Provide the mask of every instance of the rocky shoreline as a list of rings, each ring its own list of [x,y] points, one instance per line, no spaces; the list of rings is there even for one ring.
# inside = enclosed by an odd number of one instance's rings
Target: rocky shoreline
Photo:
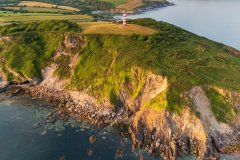
[[[199,155],[198,159],[220,159],[219,153],[235,153],[239,152],[237,143],[236,145],[230,144],[225,146],[226,142],[232,142],[232,134],[223,134],[215,135],[212,132],[212,137],[208,137],[204,130],[205,130],[200,120],[191,113],[188,109],[184,110],[185,114],[181,116],[165,111],[158,112],[151,109],[140,110],[133,115],[129,114],[128,110],[121,109],[117,111],[113,109],[100,107],[88,100],[84,101],[76,99],[68,90],[60,90],[50,89],[41,85],[23,84],[19,85],[6,83],[7,91],[3,93],[9,96],[29,95],[30,96],[47,102],[51,106],[56,108],[55,112],[49,114],[46,123],[54,123],[58,118],[62,119],[75,118],[80,121],[92,124],[101,127],[110,126],[119,127],[120,133],[125,136],[131,136],[133,146],[133,150],[140,150],[144,148],[152,155],[163,157],[167,159],[174,160],[179,156],[190,155]],[[236,143],[238,140],[236,137]]]
[[[116,112],[108,108],[104,109],[100,108],[96,106],[92,103],[88,101],[80,101],[73,98],[72,97],[69,93],[52,89],[46,88],[42,86],[38,85],[10,85],[5,93],[7,95],[11,97],[14,96],[25,95],[45,101],[52,107],[57,108],[57,113],[53,116],[57,116],[63,118],[73,117],[80,121],[83,121],[87,123],[93,124],[97,126],[102,127],[111,125],[113,126],[117,125],[121,123],[128,123],[128,117],[125,111],[121,110],[118,112]]]

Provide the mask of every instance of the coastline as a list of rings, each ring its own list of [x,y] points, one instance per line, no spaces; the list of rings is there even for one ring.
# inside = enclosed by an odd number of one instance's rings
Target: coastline
[[[176,4],[167,1],[165,2],[149,2],[144,5],[140,7],[138,7],[132,10],[126,10],[121,8],[117,8],[111,9],[112,10],[105,12],[112,15],[117,15],[125,13],[129,15],[141,14],[142,13],[149,11],[154,10],[165,7],[173,6]]]
[[[51,108],[52,107],[56,108],[55,111],[49,114],[46,123],[54,123],[58,119],[69,119],[70,117],[82,122],[94,125],[98,127],[107,127],[109,126],[116,127],[121,135],[127,137],[131,136],[133,150],[136,151],[146,149],[150,155],[164,157],[171,160],[175,160],[179,156],[194,155],[198,154],[200,159],[219,159],[221,156],[226,157],[235,157],[234,152],[238,152],[238,150],[231,152],[227,151],[231,148],[234,150],[234,147],[222,146],[223,150],[219,152],[220,146],[213,145],[214,138],[209,136],[206,140],[199,138],[206,134],[202,125],[199,119],[191,114],[190,110],[184,109],[185,114],[180,116],[176,114],[165,111],[160,112],[147,109],[140,111],[133,115],[126,109],[117,111],[107,106],[100,106],[92,99],[84,93],[74,91],[48,88],[41,83],[36,85],[30,83],[19,85],[15,84],[11,85],[6,85],[7,89],[4,93],[10,97],[15,96],[28,95],[34,99],[38,99],[47,102]],[[217,138],[221,138],[224,142],[227,138],[228,134],[220,135],[211,135]],[[176,125],[182,129],[178,131],[174,127]],[[228,154],[222,155],[221,152],[223,152]],[[152,123],[155,125],[148,125]],[[223,148],[227,149],[225,152]],[[153,123],[151,119],[154,119]]]
[[[14,96],[25,95],[47,102],[51,107],[57,108],[57,113],[52,117],[56,116],[60,117],[64,119],[69,117],[73,117],[79,120],[101,127],[110,126],[108,125],[114,126],[122,122],[127,119],[126,115],[123,110],[118,113],[111,109],[107,107],[104,109],[98,106],[97,107],[91,99],[85,98],[81,100],[75,97],[82,96],[84,95],[78,95],[83,93],[76,92],[71,92],[60,90],[50,89],[40,85],[23,84],[25,85],[10,85],[5,93],[6,95],[10,95],[10,97]]]
[[[239,152],[239,148],[236,139],[238,139],[240,134],[237,127],[228,125],[217,121],[211,110],[211,104],[209,98],[205,93],[207,91],[206,87],[214,87],[205,85],[199,86],[196,84],[188,90],[184,91],[180,98],[187,100],[192,103],[185,103],[182,109],[182,114],[171,111],[167,108],[168,99],[167,94],[170,84],[171,84],[166,75],[158,74],[136,65],[129,70],[128,75],[121,84],[117,94],[112,89],[106,96],[102,97],[92,94],[87,87],[83,88],[70,88],[71,82],[69,78],[61,79],[56,73],[60,62],[52,61],[46,67],[41,69],[41,78],[34,77],[30,79],[23,78],[19,84],[11,82],[4,84],[10,85],[9,92],[10,96],[15,96],[25,94],[47,101],[57,108],[57,112],[49,115],[49,121],[54,123],[55,117],[75,117],[81,121],[89,122],[98,126],[110,126],[122,127],[125,132],[130,134],[133,143],[134,149],[147,149],[149,153],[158,156],[163,156],[167,159],[175,159],[180,156],[195,154],[199,156],[199,159],[218,159],[220,153],[227,153]],[[77,55],[74,51],[86,47],[86,38],[92,38],[81,35],[72,35],[66,33],[63,37],[60,46],[56,50],[52,60],[56,60],[58,57],[67,55],[73,60],[62,66],[68,66],[70,71],[76,64]],[[239,103],[240,93],[229,90],[223,90],[216,88],[216,90],[226,96],[231,95],[229,100],[236,101],[236,108]],[[111,61],[108,71],[109,74],[112,69],[112,64],[116,61]],[[196,114],[191,110],[194,105],[194,109],[200,113]],[[94,53],[98,53],[97,49]],[[17,76],[21,76],[17,72]],[[85,81],[77,81],[80,83]],[[104,86],[106,83],[100,84]],[[27,80],[27,85],[24,80]]]

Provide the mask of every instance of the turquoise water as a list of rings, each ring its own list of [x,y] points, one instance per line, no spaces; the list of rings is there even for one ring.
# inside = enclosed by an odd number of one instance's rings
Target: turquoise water
[[[151,11],[147,12],[143,14],[132,15],[128,15],[127,18],[141,18],[146,17],[153,18],[157,20],[165,21],[183,28],[194,33],[208,38],[212,40],[226,44],[236,48],[240,50],[240,0],[168,0],[171,2],[175,3],[175,6],[172,6]]]

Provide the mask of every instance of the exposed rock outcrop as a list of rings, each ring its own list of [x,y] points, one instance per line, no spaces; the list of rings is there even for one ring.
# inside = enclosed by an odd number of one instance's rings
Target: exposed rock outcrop
[[[148,108],[144,108],[137,112],[134,117],[133,122],[129,130],[133,141],[134,147],[138,149],[143,148],[147,148],[150,153],[160,155],[168,159],[176,159],[177,154],[179,156],[187,154],[194,154],[198,155],[198,159],[219,159],[219,152],[227,154],[228,153],[239,152],[239,143],[240,139],[239,130],[239,121],[235,121],[231,124],[222,123],[217,121],[211,109],[211,104],[208,98],[200,86],[196,86],[189,91],[188,95],[194,106],[196,111],[200,113],[200,118],[190,111],[190,108],[186,106],[183,110],[182,114],[172,113],[165,110],[156,110],[150,107]],[[235,104],[236,108],[239,104],[239,94],[235,92],[232,92],[221,89],[220,90],[223,95],[228,96],[235,100]]]

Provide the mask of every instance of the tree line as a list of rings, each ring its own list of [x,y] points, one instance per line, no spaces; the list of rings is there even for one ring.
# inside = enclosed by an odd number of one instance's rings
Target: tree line
[[[51,32],[56,32],[54,31],[62,32],[81,31],[81,28],[76,23],[64,20],[52,20],[48,21],[35,22],[27,23],[13,23],[8,25],[0,26],[0,34],[3,35],[11,33],[24,32],[33,32],[35,31],[42,32],[46,31]]]

